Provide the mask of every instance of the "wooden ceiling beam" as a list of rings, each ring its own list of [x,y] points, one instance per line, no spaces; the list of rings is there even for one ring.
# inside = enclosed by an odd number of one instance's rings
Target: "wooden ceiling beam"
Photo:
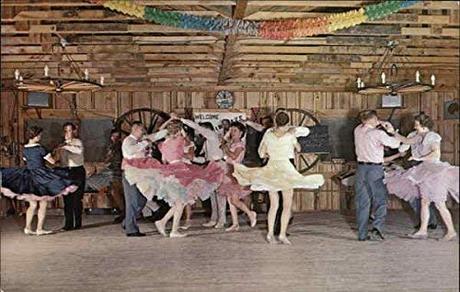
[[[155,6],[192,6],[196,5],[203,6],[234,6],[236,1],[228,0],[210,0],[208,1],[198,0],[138,0],[133,0],[133,2],[140,5]],[[69,2],[61,0],[50,1],[32,2],[21,3],[15,0],[6,0],[1,2],[1,6],[6,7],[51,7],[95,7],[100,5],[84,1],[75,1]]]
[[[227,79],[227,75],[231,68],[234,51],[236,43],[238,37],[235,35],[225,36],[225,48],[221,64],[220,71],[218,77],[218,85],[222,83]],[[243,19],[245,16],[245,12],[248,4],[248,0],[237,0],[233,12],[233,19]]]

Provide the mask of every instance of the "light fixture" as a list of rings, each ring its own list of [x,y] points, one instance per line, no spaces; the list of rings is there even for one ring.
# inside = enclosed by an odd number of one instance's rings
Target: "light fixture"
[[[37,78],[24,79],[21,73],[17,68],[14,72],[15,82],[17,89],[25,91],[43,92],[52,93],[60,93],[64,92],[75,93],[83,91],[94,91],[102,88],[104,84],[104,77],[100,76],[100,82],[90,79],[89,69],[82,71],[78,65],[65,50],[68,43],[65,39],[58,35],[60,39],[59,44],[62,50],[62,54],[71,68],[71,72],[74,72],[77,76],[76,78],[71,76],[67,77],[60,76],[59,66],[57,76],[51,76],[49,67],[45,64],[44,71],[44,76]]]
[[[423,83],[420,72],[416,70],[414,81],[410,80],[393,80],[397,78],[398,68],[394,63],[390,67],[390,72],[387,72],[389,76],[385,73],[385,65],[390,63],[387,61],[393,56],[394,50],[398,44],[396,41],[389,41],[385,48],[384,52],[380,61],[378,62],[367,72],[358,77],[356,81],[357,87],[357,92],[364,95],[375,94],[387,94],[396,95],[406,93],[417,93],[429,91],[434,88],[436,81],[436,77],[432,74],[430,78],[431,83]],[[380,82],[367,82],[368,86],[366,86],[362,80],[376,72],[380,73]]]

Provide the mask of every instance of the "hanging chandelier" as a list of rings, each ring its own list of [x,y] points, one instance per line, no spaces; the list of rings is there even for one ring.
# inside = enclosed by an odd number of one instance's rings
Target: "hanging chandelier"
[[[78,77],[65,77],[61,76],[59,64],[56,76],[51,76],[47,64],[43,69],[45,74],[41,77],[28,79],[23,77],[17,68],[14,73],[15,81],[15,85],[18,90],[27,91],[51,93],[77,93],[83,91],[93,91],[101,89],[104,85],[104,76],[100,76],[99,82],[90,78],[88,69],[82,70],[65,49],[68,43],[62,36],[58,35],[60,39],[60,46],[62,50],[62,54],[70,66],[71,72],[75,73]]]
[[[418,70],[415,73],[415,78],[412,80],[388,80],[393,79],[398,76],[398,67],[394,64],[390,65],[389,79],[383,69],[385,64],[389,64],[389,59],[393,56],[394,50],[397,47],[398,43],[394,41],[389,41],[385,48],[381,61],[376,63],[365,75],[370,76],[373,71],[381,72],[379,81],[375,82],[374,84],[366,85],[363,80],[364,78],[358,77],[356,81],[357,88],[357,92],[364,95],[375,94],[386,94],[395,95],[407,93],[418,93],[430,91],[434,88],[437,79],[433,73],[430,77],[430,83],[425,83],[421,81],[421,76]]]

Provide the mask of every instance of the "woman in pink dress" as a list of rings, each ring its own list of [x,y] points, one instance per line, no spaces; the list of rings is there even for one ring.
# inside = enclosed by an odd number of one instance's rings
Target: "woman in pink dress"
[[[257,220],[257,216],[256,212],[250,210],[249,207],[241,200],[252,192],[248,187],[241,186],[233,176],[233,165],[236,163],[241,163],[245,154],[245,144],[241,140],[245,132],[245,126],[238,122],[233,122],[223,142],[221,147],[224,153],[224,157],[226,162],[226,169],[224,178],[222,183],[218,189],[218,194],[227,197],[232,218],[232,225],[225,231],[237,231],[239,228],[237,208],[243,211],[250,219],[250,226],[255,227]]]
[[[434,124],[430,117],[423,113],[415,117],[414,128],[416,131],[415,135],[411,135],[402,142],[411,146],[411,156],[409,160],[419,161],[419,164],[407,170],[396,170],[386,174],[385,181],[389,192],[394,194],[403,200],[410,201],[416,198],[421,198],[421,224],[420,229],[415,233],[408,236],[414,239],[424,239],[428,238],[427,230],[430,215],[429,210],[430,203],[434,202],[447,228],[447,233],[441,240],[451,240],[455,238],[456,234],[450,213],[446,205],[446,201],[449,195],[456,201],[459,202],[459,168],[448,163],[440,161],[441,155],[441,136],[431,130]]]
[[[164,142],[159,144],[159,149],[162,155],[163,164],[153,158],[130,159],[125,161],[125,168],[130,167],[135,169],[129,179],[131,184],[135,183],[141,193],[148,198],[155,196],[166,201],[172,207],[161,220],[154,222],[160,234],[166,236],[165,227],[168,221],[173,217],[173,226],[169,237],[184,237],[186,235],[178,231],[181,216],[185,205],[194,203],[196,199],[206,200],[218,187],[223,177],[223,169],[214,163],[210,163],[206,168],[191,164],[185,154],[189,141],[184,137],[182,129],[182,124],[179,120],[171,119],[166,126],[168,134]]]

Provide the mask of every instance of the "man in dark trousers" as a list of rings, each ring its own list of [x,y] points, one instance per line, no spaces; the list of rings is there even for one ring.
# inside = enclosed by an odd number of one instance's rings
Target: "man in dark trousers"
[[[67,170],[69,174],[69,179],[75,181],[78,187],[78,190],[64,197],[64,208],[65,222],[63,230],[67,231],[80,229],[82,225],[82,215],[83,205],[82,201],[84,193],[86,174],[84,166],[84,156],[83,152],[84,150],[82,142],[80,139],[76,138],[76,134],[77,128],[74,124],[69,122],[64,124],[63,129],[65,142],[57,148],[60,157],[59,159],[61,167]]]
[[[397,138],[389,136],[384,130],[378,128],[380,125],[384,127],[388,133],[393,134],[396,130],[387,122],[379,121],[376,111],[372,110],[364,110],[359,115],[359,119],[362,123],[354,129],[354,134],[355,150],[358,164],[357,169],[355,187],[356,216],[358,228],[358,241],[375,240],[384,240],[383,229],[387,211],[387,202],[388,192],[384,183],[384,171],[383,167],[384,157],[384,146],[389,147],[394,149],[399,147],[401,141]],[[374,212],[375,218],[372,223],[372,229],[370,235],[368,235],[368,221],[371,208]]]

